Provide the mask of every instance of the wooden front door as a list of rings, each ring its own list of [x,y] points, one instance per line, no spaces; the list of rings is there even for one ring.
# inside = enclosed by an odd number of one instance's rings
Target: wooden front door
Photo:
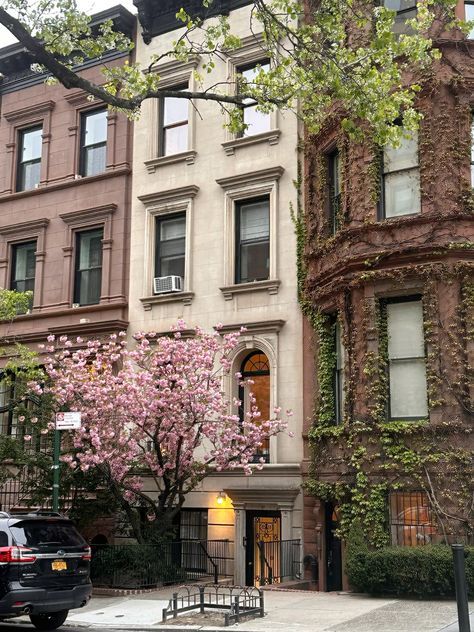
[[[339,525],[336,507],[333,503],[328,502],[326,505],[326,591],[335,591],[342,590],[342,566],[341,539],[334,534]]]

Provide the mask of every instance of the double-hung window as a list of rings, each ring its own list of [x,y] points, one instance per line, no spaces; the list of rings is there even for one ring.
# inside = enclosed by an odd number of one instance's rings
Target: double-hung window
[[[412,32],[406,23],[407,20],[415,18],[417,13],[417,0],[383,0],[384,7],[396,12],[395,20],[393,30],[397,34],[408,33]]]
[[[423,308],[421,299],[417,296],[403,299],[391,300],[385,303],[387,324],[388,344],[389,409],[389,419],[418,419],[427,417],[428,413],[425,347],[423,321]]]
[[[243,117],[243,121],[245,125],[245,129],[240,136],[250,136],[271,130],[271,117],[270,113],[265,113],[257,110],[256,101],[251,98],[247,98],[242,105]],[[252,85],[260,72],[267,72],[270,68],[268,60],[259,62],[237,68],[237,73],[244,79],[246,84]]]
[[[160,156],[166,156],[188,151],[189,107],[189,100],[184,98],[172,97],[163,97],[160,101],[160,127],[159,150]],[[187,90],[189,86],[179,86],[172,89],[176,91]]]
[[[19,132],[19,146],[16,191],[24,191],[34,189],[40,182],[42,143],[42,127],[40,126],[23,130]]]
[[[255,281],[265,280],[269,278],[270,236],[269,198],[267,196],[262,198],[243,201],[236,203],[236,283],[245,283]]]
[[[185,272],[186,221],[186,217],[184,213],[170,216],[156,217],[155,277],[163,277],[173,275],[180,277],[184,280]]]
[[[464,2],[465,14],[465,20],[468,21],[474,21],[474,1],[466,1]],[[469,39],[474,39],[474,27],[467,35],[468,40]]]
[[[76,235],[76,261],[75,272],[74,303],[81,305],[97,304],[100,300],[102,276],[102,250],[103,228],[79,232]]]
[[[380,212],[381,218],[388,218],[415,214],[420,212],[420,186],[418,156],[418,139],[417,134],[413,132],[410,138],[402,138],[399,148],[388,146],[383,151],[383,167],[382,176],[383,182]]]
[[[33,241],[24,243],[12,245],[12,252],[11,281],[10,288],[19,292],[34,291],[35,281],[36,255],[36,241]]]
[[[329,229],[331,234],[335,234],[339,227],[340,219],[341,197],[341,164],[339,151],[335,149],[328,157],[329,195]]]
[[[82,176],[90,176],[102,173],[106,170],[107,130],[107,109],[103,108],[102,109],[84,113],[81,117],[81,144],[80,171]]]

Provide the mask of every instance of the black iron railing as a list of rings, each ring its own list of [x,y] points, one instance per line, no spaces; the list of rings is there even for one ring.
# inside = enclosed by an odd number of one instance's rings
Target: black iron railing
[[[94,585],[118,588],[149,588],[164,584],[180,583],[186,581],[210,578],[216,583],[220,577],[228,577],[233,575],[233,543],[226,540],[201,541],[196,539],[156,544],[92,545],[91,579]]]
[[[278,540],[280,541],[261,542],[257,542],[259,559],[258,570],[255,580],[256,584],[260,585],[280,583],[301,577],[301,540]]]

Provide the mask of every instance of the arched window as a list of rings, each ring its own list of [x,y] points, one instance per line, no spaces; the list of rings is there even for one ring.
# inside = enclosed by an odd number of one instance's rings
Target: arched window
[[[243,380],[250,379],[254,383],[246,388],[239,386],[239,398],[241,402],[239,409],[239,416],[242,422],[244,419],[245,413],[249,411],[249,400],[248,393],[252,392],[256,400],[256,404],[261,414],[260,420],[264,421],[270,419],[270,370],[268,358],[263,352],[256,350],[245,356],[241,364],[240,370]],[[257,461],[262,457],[269,463],[269,443],[268,439],[258,449],[255,455],[255,461]]]

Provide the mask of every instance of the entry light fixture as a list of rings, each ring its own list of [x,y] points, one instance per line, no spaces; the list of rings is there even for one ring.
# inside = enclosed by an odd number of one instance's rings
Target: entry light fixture
[[[222,505],[226,499],[227,497],[225,493],[221,491],[222,492],[219,492],[216,498],[217,503],[218,505]]]

